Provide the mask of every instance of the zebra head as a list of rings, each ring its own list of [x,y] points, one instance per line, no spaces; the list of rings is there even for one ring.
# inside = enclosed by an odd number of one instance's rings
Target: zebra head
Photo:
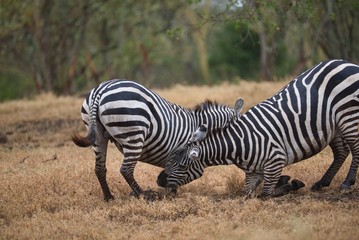
[[[168,188],[175,189],[180,186],[184,185],[202,176],[205,168],[205,163],[201,161],[201,150],[199,146],[198,146],[196,142],[189,142],[185,147],[178,149],[172,161],[170,161],[166,167],[166,171],[168,174],[166,183]]]
[[[194,161],[198,160],[200,155],[200,149],[195,143],[205,138],[207,134],[208,129],[206,124],[202,124],[192,135],[191,139],[188,142],[184,147],[181,147],[174,151],[172,155],[166,164],[165,169],[159,175],[157,179],[157,184],[162,187],[166,187],[171,188],[174,190],[178,187],[186,184],[198,178],[203,174],[204,167],[202,171],[197,171],[193,174],[187,172],[187,171]],[[194,164],[201,169],[202,169],[198,164]],[[168,180],[172,179],[173,183]]]
[[[200,141],[206,138],[208,130],[207,126],[203,123],[192,135],[192,137],[189,141],[184,147],[180,148],[176,151],[174,156],[171,161],[169,161],[165,171],[168,173],[167,178],[167,187],[173,190],[180,186],[184,185],[197,179],[202,176],[205,168],[205,162],[201,158],[201,152]]]

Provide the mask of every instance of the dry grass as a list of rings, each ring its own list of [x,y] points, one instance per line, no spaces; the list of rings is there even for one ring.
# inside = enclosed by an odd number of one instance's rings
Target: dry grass
[[[9,142],[0,145],[0,239],[179,239],[359,239],[359,190],[344,194],[337,191],[339,185],[346,175],[350,158],[333,182],[331,187],[319,193],[311,193],[308,188],[319,179],[331,162],[331,154],[328,149],[309,160],[286,168],[285,173],[303,181],[308,185],[296,193],[266,201],[256,199],[244,200],[241,192],[244,176],[240,170],[233,166],[225,166],[209,168],[201,179],[181,188],[178,197],[172,200],[164,200],[149,203],[129,196],[130,190],[119,173],[122,156],[111,144],[108,155],[108,172],[109,184],[117,199],[109,203],[103,202],[101,190],[94,173],[94,161],[91,149],[79,149],[71,143],[70,136],[73,131],[83,130],[79,112],[83,99],[67,97],[57,98],[51,95],[42,95],[35,99],[10,102],[0,104],[0,132],[6,133]],[[170,89],[156,91],[169,100],[188,107],[193,106],[207,98],[232,105],[239,96],[245,97],[246,109],[273,94],[282,87],[285,83],[253,83],[243,82],[238,85],[225,84],[213,87],[192,87],[176,86]],[[156,185],[155,181],[160,169],[147,164],[138,164],[135,175],[142,187],[162,191]]]

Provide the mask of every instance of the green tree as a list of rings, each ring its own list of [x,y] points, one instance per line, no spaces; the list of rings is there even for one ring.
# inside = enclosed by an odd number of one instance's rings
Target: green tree
[[[0,64],[7,65],[17,66],[25,72],[29,73],[34,85],[38,91],[44,91],[63,90],[63,92],[68,92],[71,86],[72,80],[69,76],[69,69],[75,58],[82,49],[82,45],[85,35],[85,31],[90,13],[91,9],[89,4],[85,3],[69,1],[42,1],[26,2],[28,1],[3,1],[0,16],[2,29],[0,36],[2,42],[1,49],[2,55],[6,57],[7,61]]]
[[[359,48],[356,43],[359,37],[357,29],[359,18],[356,13],[359,9],[359,4],[354,0],[322,0],[318,1],[274,0],[180,1],[140,0],[136,1],[96,0],[63,1],[45,0],[26,1],[14,0],[0,0],[0,86],[4,86],[4,91],[0,92],[0,99],[24,95],[24,89],[30,88],[37,92],[50,91],[60,94],[66,94],[92,87],[102,81],[113,78],[122,78],[133,79],[148,86],[162,87],[178,83],[206,84],[223,79],[229,79],[238,75],[244,78],[258,78],[262,80],[270,80],[277,76],[299,73],[305,68],[325,58],[344,58],[354,62],[359,61]]]
[[[212,70],[214,75],[220,80],[223,78],[229,80],[234,77],[239,76],[245,79],[257,79],[259,76],[258,71],[258,67],[260,64],[260,43],[258,34],[250,30],[247,25],[242,24],[235,21],[232,21],[225,24],[216,34],[210,48],[210,67]]]
[[[310,25],[312,42],[313,42],[314,46],[319,46],[327,58],[341,58],[352,61],[357,62],[359,61],[359,47],[357,43],[359,38],[359,15],[357,14],[359,10],[359,2],[354,0],[348,0],[344,1],[338,0],[323,0],[321,1],[300,1],[296,7],[297,9],[302,10],[298,15],[300,20],[308,21]],[[315,57],[317,49],[313,46],[313,53]]]

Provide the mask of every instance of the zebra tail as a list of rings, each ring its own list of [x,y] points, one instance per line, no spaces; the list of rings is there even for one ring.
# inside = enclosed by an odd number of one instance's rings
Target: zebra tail
[[[89,147],[94,145],[95,143],[96,137],[96,133],[95,128],[90,127],[88,134],[84,137],[78,134],[79,133],[74,133],[72,136],[72,140],[77,146],[82,147]]]
[[[99,101],[100,95],[97,95],[97,96],[92,106],[90,104],[90,121],[88,129],[88,133],[86,137],[81,136],[77,133],[73,134],[72,139],[72,140],[77,146],[82,147],[89,147],[94,145],[96,140],[97,118],[98,103]]]

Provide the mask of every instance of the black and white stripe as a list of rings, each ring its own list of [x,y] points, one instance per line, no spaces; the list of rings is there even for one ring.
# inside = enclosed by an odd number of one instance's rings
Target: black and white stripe
[[[89,133],[85,138],[75,134],[72,139],[78,146],[85,147],[92,145],[95,153],[96,161],[95,171],[103,191],[105,200],[113,198],[106,180],[106,155],[108,140],[111,140],[124,155],[121,173],[131,187],[136,197],[144,193],[135,180],[133,174],[135,166],[138,161],[144,162],[164,168],[166,162],[170,157],[173,149],[177,149],[187,143],[195,129],[202,124],[206,124],[211,129],[224,127],[234,116],[234,110],[226,106],[207,101],[197,106],[192,110],[180,106],[167,101],[154,92],[132,81],[120,80],[110,80],[93,89],[86,98],[81,109],[82,118]]]
[[[320,181],[316,182],[312,189],[317,190],[329,185],[350,152],[353,157],[349,172],[341,187],[343,189],[349,188],[355,183],[359,161],[359,135],[358,131],[359,115],[359,66],[342,60],[334,60],[321,63],[306,71],[291,82],[274,96],[253,107],[246,113],[237,117],[229,126],[218,131],[207,130],[204,139],[194,139],[199,142],[190,143],[186,148],[179,150],[178,154],[168,167],[170,174],[168,178],[168,184],[173,188],[187,183],[201,176],[205,168],[209,166],[227,164],[235,164],[246,172],[245,190],[246,194],[251,194],[260,182],[264,180],[263,195],[265,196],[277,194],[274,188],[281,174],[283,167],[308,158],[318,153],[329,144],[334,154],[334,159],[331,165]],[[238,111],[243,107],[239,103]]]

